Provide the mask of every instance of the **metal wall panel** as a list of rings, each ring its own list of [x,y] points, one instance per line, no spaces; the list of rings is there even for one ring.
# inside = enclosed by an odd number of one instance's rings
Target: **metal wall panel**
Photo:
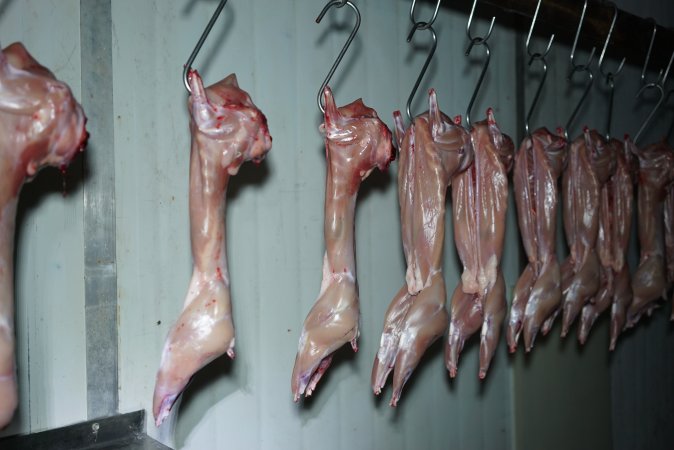
[[[46,169],[22,189],[17,220],[16,261],[16,321],[20,406],[12,424],[0,434],[5,435],[51,428],[74,422],[86,417],[86,392],[85,359],[82,205],[81,159],[74,162],[67,174],[67,196],[63,197],[62,177],[56,169]],[[4,47],[14,41],[21,41],[40,63],[51,69],[57,77],[70,85],[76,98],[80,99],[80,63],[79,0],[48,2],[36,0],[0,1],[0,41]]]
[[[374,173],[362,186],[357,213],[357,258],[362,310],[362,335],[358,354],[342,351],[312,399],[300,406],[292,403],[289,382],[301,325],[318,292],[321,275],[325,162],[315,98],[318,87],[345,39],[352,20],[344,11],[331,11],[319,26],[313,22],[321,7],[316,1],[251,2],[231,1],[194,64],[211,84],[233,71],[268,118],[275,145],[262,166],[246,166],[231,180],[227,217],[228,241],[238,353],[235,361],[218,360],[197,374],[182,400],[175,428],[175,445],[180,448],[437,448],[510,448],[510,379],[504,345],[499,351],[486,383],[477,381],[477,336],[463,353],[459,378],[449,383],[442,359],[442,345],[436,345],[406,388],[401,405],[395,411],[387,406],[389,388],[381,401],[373,397],[369,385],[371,366],[378,344],[385,309],[405,279],[395,183],[396,164],[385,174]],[[165,334],[180,311],[190,274],[187,192],[189,143],[186,95],[180,79],[182,65],[213,10],[215,2],[113,1],[117,226],[120,320],[120,410],[150,409],[154,379]],[[404,41],[409,28],[408,1],[359,1],[363,16],[362,29],[331,84],[340,105],[362,96],[392,126],[392,110],[403,108],[426,52],[413,50]],[[437,88],[441,108],[449,114],[463,113],[480,67],[469,66],[465,57],[465,15],[443,12],[438,19],[439,51],[418,96],[422,100],[430,86]],[[486,91],[474,109],[474,120],[479,120],[488,105],[496,107],[497,118],[506,132],[514,129],[513,33],[499,27]],[[445,275],[449,293],[456,286],[460,268],[448,226]],[[507,283],[514,284],[518,257],[515,223],[511,217],[506,257]],[[151,433],[170,441],[168,434],[152,429]],[[420,99],[413,109],[418,112],[426,108]]]

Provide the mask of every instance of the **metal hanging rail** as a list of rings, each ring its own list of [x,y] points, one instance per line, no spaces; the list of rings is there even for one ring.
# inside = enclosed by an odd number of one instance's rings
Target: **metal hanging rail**
[[[653,28],[653,22],[647,18],[643,18],[622,10],[617,10],[617,18],[611,38],[611,43],[607,53],[615,57],[626,57],[627,63],[638,66],[642,65],[645,52],[648,48]],[[569,44],[573,42],[579,18],[579,12],[583,7],[584,0],[543,0],[537,20],[539,30],[543,33],[555,32],[557,40]],[[588,2],[584,26],[580,38],[583,48],[588,49],[592,47],[602,48],[614,18],[615,12],[613,5],[605,1],[592,0]],[[651,68],[665,68],[674,50],[674,31],[657,25],[657,38],[652,53]],[[535,10],[537,0],[482,0],[481,3],[528,19],[520,24],[525,33]],[[444,8],[468,10],[470,2],[466,0],[459,2],[455,1],[442,3]],[[487,16],[494,10],[483,13]]]

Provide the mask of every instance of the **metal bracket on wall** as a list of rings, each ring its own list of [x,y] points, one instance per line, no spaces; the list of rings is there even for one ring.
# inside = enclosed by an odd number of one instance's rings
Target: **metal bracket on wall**
[[[4,450],[77,450],[112,449],[127,450],[171,450],[170,448],[147,436],[145,432],[145,414],[143,410],[101,419],[97,419],[43,432],[0,439],[0,447]]]

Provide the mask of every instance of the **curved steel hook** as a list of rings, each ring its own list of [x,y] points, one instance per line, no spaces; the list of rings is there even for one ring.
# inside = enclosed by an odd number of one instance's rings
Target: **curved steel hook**
[[[183,73],[183,82],[189,94],[192,94],[188,79],[189,73],[192,69],[192,64],[215,23],[222,10],[227,2],[227,0],[221,0],[214,13],[208,23],[197,43],[184,66]]]
[[[436,19],[440,8],[441,0],[437,1],[435,9],[432,16],[430,20],[426,22],[422,21],[417,21],[415,18],[415,12],[416,0],[412,0],[410,11],[410,19],[413,25],[419,29],[427,29],[432,26]]]
[[[531,38],[537,19],[542,0],[538,0],[534,15],[532,19],[531,25],[527,37],[525,47],[527,52],[531,59],[529,63],[530,66],[534,59],[541,59],[547,56],[550,50],[554,40],[555,34],[553,33],[550,38],[546,48],[543,53],[537,52],[532,53],[530,44]]]
[[[573,44],[570,56],[570,61],[571,69],[566,79],[570,82],[573,76],[576,72],[585,72],[588,76],[588,81],[581,97],[565,126],[564,131],[564,135],[567,140],[569,139],[568,130],[579,112],[581,107],[588,95],[593,84],[594,78],[590,66],[597,47],[593,47],[585,64],[575,64],[575,54],[577,47],[578,41],[584,20],[588,2],[585,0]]]
[[[663,103],[665,98],[664,90],[662,86],[658,83],[648,83],[641,88],[637,94],[637,98],[641,96],[647,89],[655,88],[659,91],[660,95],[659,99],[640,127],[634,138],[634,143],[637,144],[642,134],[654,116],[657,111]]]
[[[471,110],[480,88],[482,84],[488,68],[490,60],[490,49],[486,41],[484,41],[479,44],[484,46],[486,50],[486,58],[476,86],[469,102],[466,112],[466,118],[467,128],[471,130],[472,126],[470,116]],[[470,56],[469,55],[475,43],[471,43],[471,44],[466,52],[466,56]]]
[[[598,68],[601,74],[605,77],[609,90],[609,97],[607,121],[605,138],[607,141],[610,139],[614,98],[615,77],[622,72],[626,59],[624,56],[615,72],[608,71],[605,74],[603,65],[605,54],[617,20],[618,12],[617,6],[612,2],[608,2],[613,8],[614,12],[612,20],[603,48],[598,61]]]
[[[529,123],[534,110],[537,103],[541,94],[543,85],[544,85],[547,75],[547,64],[544,57],[539,58],[535,59],[532,58],[529,63],[530,67],[534,61],[537,60],[541,61],[542,65],[542,75],[541,80],[537,89],[533,100],[525,119],[525,131],[528,137],[531,135],[530,130],[530,125]]]
[[[607,119],[606,132],[605,136],[606,142],[610,140],[611,133],[612,115],[614,100],[614,94],[615,88],[614,77],[615,75],[609,72],[606,76],[606,82],[608,86],[609,90],[609,98]]]
[[[495,16],[493,16],[488,30],[486,35],[483,37],[478,36],[474,37],[471,34],[471,29],[475,8],[476,8],[477,0],[474,0],[471,10],[466,28],[466,33],[468,37],[471,42],[471,47],[476,44],[480,44],[488,40],[492,33],[495,22]],[[467,55],[470,51],[470,48],[467,53]]]
[[[361,16],[357,7],[350,1],[333,0],[326,5],[316,19],[316,23],[320,23],[324,16],[331,7],[335,6],[338,8],[347,5],[352,8],[356,16],[356,22],[346,42],[332,66],[318,92],[317,99],[317,103],[321,113],[325,113],[325,109],[323,103],[322,95],[325,88],[328,84],[334,73],[337,67],[342,60],[346,52],[356,35],[361,23]]]
[[[594,82],[594,78],[592,72],[588,67],[582,66],[576,66],[568,76],[568,80],[571,81],[574,73],[579,72],[584,72],[588,74],[588,80],[586,86],[580,99],[565,126],[564,133],[565,138],[568,142],[569,138],[568,130],[571,125],[579,112],[581,107],[588,95]]]
[[[642,85],[646,85],[646,73],[648,66],[657,31],[657,24],[653,18],[647,18],[648,21],[652,22],[653,26],[653,30],[649,46],[648,48],[641,75],[641,81]],[[658,73],[658,78],[661,76],[662,72]]]
[[[547,73],[547,64],[545,58],[550,50],[555,37],[552,33],[546,48],[543,53],[536,52],[532,53],[530,45],[531,36],[535,25],[542,0],[538,0],[537,6],[535,11],[526,41],[525,48],[530,57],[528,65],[531,66],[536,60],[541,61],[543,70],[542,77],[529,110],[525,119],[525,129],[527,136],[530,136],[530,127],[529,122],[542,91],[542,88],[546,79]]]
[[[624,56],[619,64],[618,68],[613,72],[610,71],[605,73],[603,65],[604,61],[605,54],[611,38],[617,19],[618,13],[618,9],[614,2],[608,2],[609,5],[613,7],[614,12],[612,20],[604,45],[598,61],[598,67],[600,72],[603,76],[607,78],[607,84],[609,75],[613,78],[619,74],[622,70],[627,59]]]
[[[665,86],[674,58],[674,52],[673,52],[666,68],[656,82],[646,84],[637,92],[637,99],[648,89],[656,88],[660,94],[659,99],[640,127],[634,138],[635,145],[639,140],[643,132],[664,102],[668,100],[670,92],[669,91],[665,97],[664,85]]]
[[[411,113],[411,104],[419,86],[425,74],[434,54],[437,47],[437,37],[433,28],[429,25],[427,26],[425,22],[416,22],[407,38],[407,42],[410,42],[417,29],[426,29],[430,31],[432,38],[432,45],[424,64],[409,96],[406,105],[406,113],[409,121],[413,122],[413,117]]]
[[[488,68],[490,60],[490,49],[487,42],[492,33],[495,21],[495,15],[492,19],[486,35],[482,37],[480,36],[473,37],[471,34],[471,27],[477,0],[474,0],[469,17],[466,29],[466,33],[470,41],[469,45],[465,53],[468,57],[475,45],[480,45],[485,47],[486,51],[486,58],[475,88],[468,105],[466,112],[466,120],[467,128],[471,129],[472,127],[470,115],[472,107],[482,84]]]
[[[575,54],[577,47],[578,41],[584,20],[587,7],[587,0],[585,0],[580,18],[579,24],[576,32],[570,56],[570,65],[573,67],[572,72],[576,71],[582,68],[583,70],[588,69],[594,56],[597,47],[593,47],[586,63],[580,65],[575,63]]]
[[[415,16],[415,12],[416,0],[412,0],[410,11],[410,18],[413,24],[413,26],[407,38],[407,42],[410,43],[414,35],[417,30],[430,30],[432,38],[432,46],[419,75],[408,98],[406,105],[406,113],[409,121],[413,122],[413,117],[411,113],[411,104],[419,86],[425,74],[437,47],[437,36],[432,26],[437,17],[441,1],[442,0],[438,0],[433,14],[431,18],[428,22],[420,21],[416,21]]]

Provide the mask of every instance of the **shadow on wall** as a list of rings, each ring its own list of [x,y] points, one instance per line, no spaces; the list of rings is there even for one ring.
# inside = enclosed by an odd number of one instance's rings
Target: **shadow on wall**
[[[84,154],[77,154],[64,175],[57,168],[49,167],[40,170],[33,180],[24,182],[19,197],[16,216],[16,223],[14,241],[14,261],[19,261],[23,257],[18,253],[23,231],[27,226],[26,222],[31,213],[37,210],[46,198],[55,195],[71,195],[80,189],[88,176],[85,157],[87,149]],[[30,419],[26,425],[21,420],[22,414],[18,409],[9,428],[0,433],[1,436],[16,434],[14,430],[30,430]],[[18,357],[28,355],[29,349],[28,343],[21,340],[25,333],[17,332],[15,353],[18,365],[22,364]],[[22,388],[19,393],[25,393],[27,398],[20,399],[19,408],[24,407],[30,408],[29,402],[30,396],[30,385]],[[21,287],[17,282],[15,286],[15,303],[21,299],[22,295],[20,291]],[[20,320],[18,316],[15,321],[18,328],[29,321]],[[0,7],[0,16],[6,5],[9,1],[4,1]],[[29,367],[21,365],[18,371],[28,371]],[[17,316],[21,308],[16,307],[15,309]],[[15,262],[15,267],[19,266]],[[19,375],[19,380],[23,379]]]
[[[262,187],[269,177],[270,172],[268,159],[271,155],[266,155],[268,156],[258,164],[250,163],[244,163],[237,174],[230,178],[229,185],[227,191],[227,201],[235,200],[243,189],[250,187],[256,190]]]
[[[356,208],[358,208],[358,204],[366,199],[375,192],[384,193],[389,187],[397,173],[397,167],[392,164],[385,172],[375,169],[362,184],[359,190]]]
[[[83,153],[78,153],[73,160],[65,173],[61,173],[58,169],[51,167],[47,167],[41,170],[32,181],[25,182],[21,190],[17,209],[16,224],[15,243],[21,242],[20,241],[21,234],[27,215],[41,204],[48,196],[56,194],[67,196],[77,191],[86,181],[91,176],[87,169],[86,158],[87,152],[94,151],[90,143]],[[15,251],[18,246],[15,244]],[[15,252],[15,260],[17,256]]]
[[[0,0],[0,17],[2,17],[6,11],[9,6],[15,1],[13,0]]]
[[[178,416],[176,424],[174,437],[177,448],[182,448],[186,445],[186,441],[194,429],[210,412],[213,407],[230,395],[240,390],[246,383],[246,374],[241,372],[238,368],[241,364],[230,359],[224,354],[196,373],[181,396],[177,412]],[[191,413],[193,409],[196,413]]]
[[[358,362],[356,358],[361,358],[365,355],[354,353],[351,347],[348,343],[333,353],[333,358],[329,368],[321,378],[316,389],[310,397],[303,396],[299,402],[298,407],[298,411],[303,425],[307,424],[310,420],[320,415],[323,408],[328,402],[330,397],[334,395],[338,395],[339,386],[335,381],[331,379],[337,371],[337,367],[348,364],[350,371],[350,377],[356,373]],[[362,346],[362,341],[359,337],[359,346]],[[291,377],[288,377],[289,382]]]

